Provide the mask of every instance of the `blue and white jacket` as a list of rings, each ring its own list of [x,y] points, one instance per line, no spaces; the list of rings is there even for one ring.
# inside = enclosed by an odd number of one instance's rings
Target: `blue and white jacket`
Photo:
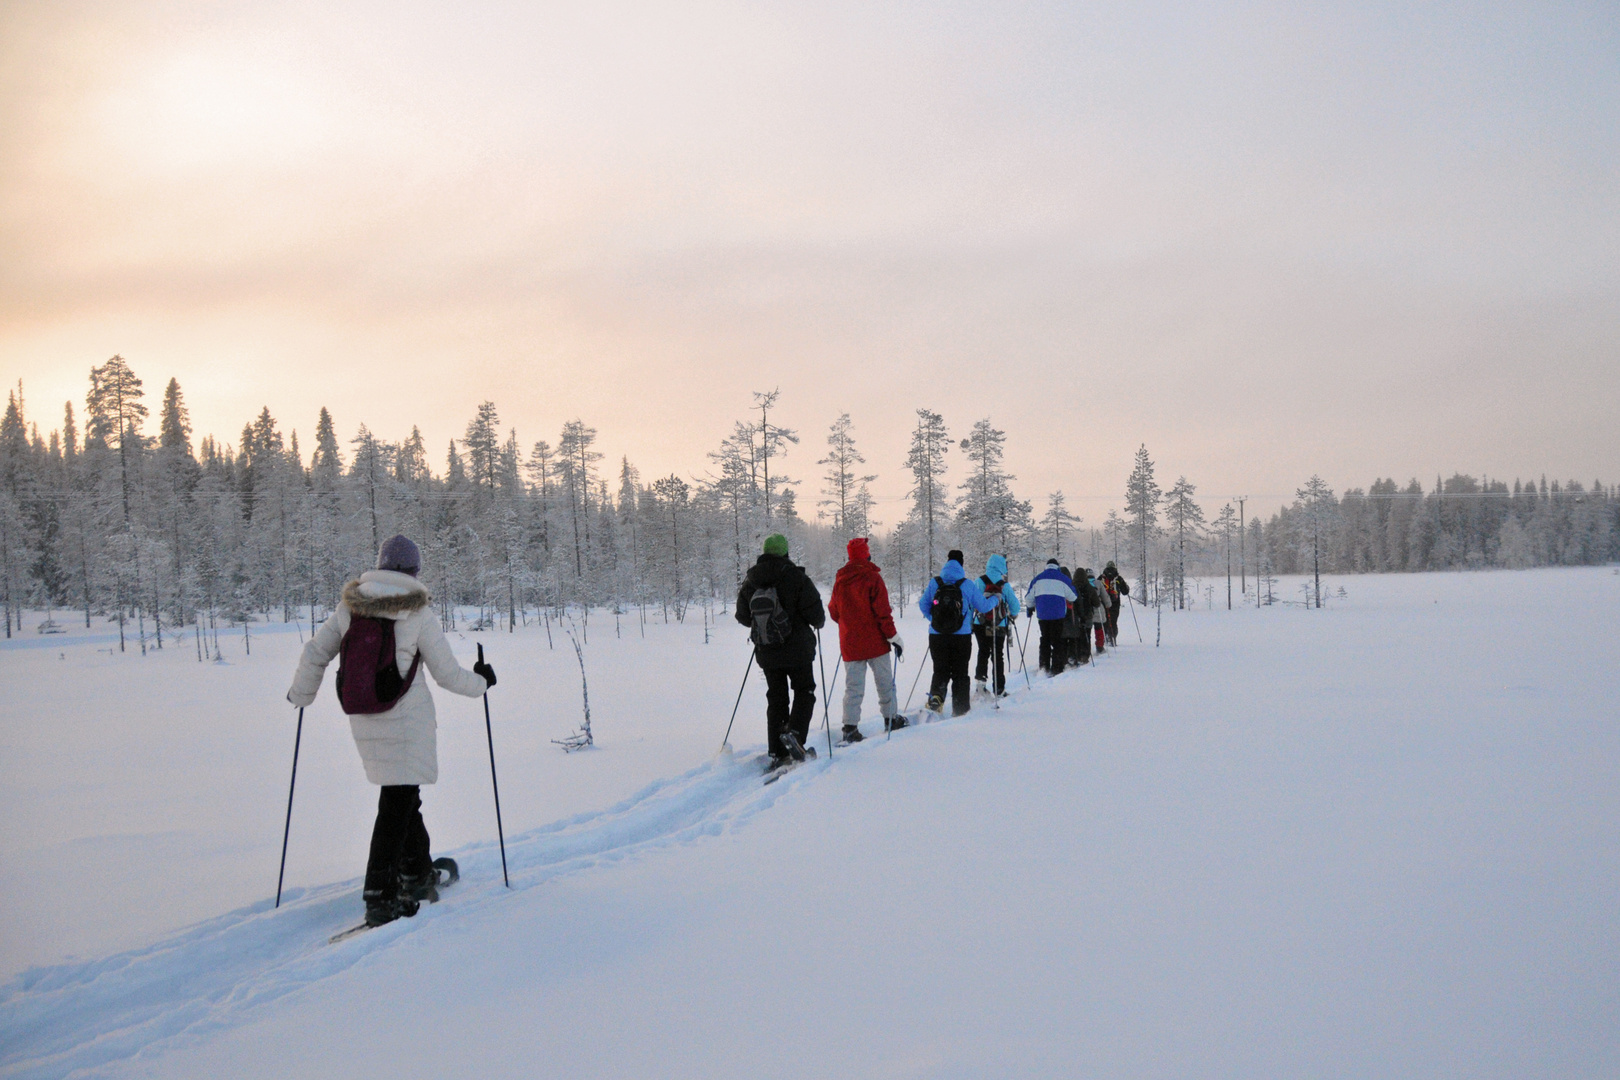
[[[1033,603],[1037,620],[1052,620],[1065,618],[1069,604],[1076,600],[1078,596],[1072,581],[1059,566],[1049,565],[1033,579],[1026,593],[1026,601]]]

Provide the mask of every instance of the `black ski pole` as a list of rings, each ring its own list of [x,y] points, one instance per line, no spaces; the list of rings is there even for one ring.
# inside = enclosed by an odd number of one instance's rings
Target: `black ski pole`
[[[1021,666],[1022,671],[1026,680],[1026,689],[1030,689],[1032,685],[1027,668],[1027,643],[1029,630],[1027,626],[1023,635],[1019,633],[1015,622],[1013,626],[1014,637],[1019,641]]]
[[[921,676],[923,668],[920,664],[917,675],[914,679],[913,685],[908,694],[903,712],[909,711],[909,705]],[[932,660],[931,648],[929,654],[930,660]]]
[[[828,758],[830,762],[833,755],[832,742],[830,732],[830,700],[831,692],[830,687],[823,696],[824,718],[824,726],[826,730],[828,749]],[[817,627],[816,632],[818,666],[823,686],[826,684],[824,657],[821,647],[820,631]]]
[[[751,650],[745,670],[745,674],[740,687],[736,702],[722,742],[721,750],[725,750],[728,745],[730,731],[734,722],[747,681],[755,659],[755,652]]]
[[[1004,683],[1002,656],[1005,639],[999,632],[999,628],[993,622],[988,629],[988,639],[991,649],[991,662],[990,666],[992,703],[995,711],[1000,712],[1000,690],[997,685],[998,682]]]
[[[301,742],[301,732],[304,708],[300,706],[298,714],[297,729],[295,737],[295,750],[293,760],[283,844],[275,903],[274,907],[278,908],[282,893],[286,857],[290,832],[290,823],[296,779],[296,772]]]
[[[497,821],[498,836],[503,870],[503,881],[506,887],[510,888],[506,856],[504,848],[504,832],[501,817],[492,733],[488,701],[486,689],[483,699],[490,759],[492,784]],[[481,666],[484,662],[483,645],[478,643],[478,661]]]
[[[891,664],[891,708],[899,705],[897,679],[898,667],[903,661],[903,653],[896,653]],[[892,738],[892,722],[895,717],[885,717],[886,742]]]

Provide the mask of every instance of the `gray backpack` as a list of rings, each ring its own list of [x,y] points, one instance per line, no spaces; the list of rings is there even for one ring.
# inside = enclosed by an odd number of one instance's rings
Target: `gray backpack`
[[[754,644],[762,646],[781,645],[789,640],[792,630],[790,618],[780,601],[776,588],[772,586],[757,588],[749,600],[749,611],[753,623],[750,636]]]

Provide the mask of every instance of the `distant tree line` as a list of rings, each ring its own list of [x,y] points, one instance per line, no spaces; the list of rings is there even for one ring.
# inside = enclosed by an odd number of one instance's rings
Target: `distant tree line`
[[[828,427],[814,519],[800,516],[797,479],[783,467],[801,435],[777,423],[778,392],[761,392],[697,472],[646,479],[626,457],[611,465],[583,420],[567,421],[555,439],[523,444],[487,400],[434,467],[419,429],[397,442],[380,438],[362,424],[344,441],[328,409],[319,410],[308,455],[267,408],[245,425],[233,446],[210,436],[195,443],[183,392],[174,378],[163,389],[153,432],[144,384],[120,355],[92,369],[81,411],[69,402],[47,435],[28,417],[19,385],[0,419],[0,587],[7,637],[22,626],[23,609],[112,619],[125,646],[162,647],[184,628],[202,658],[221,627],[267,619],[314,624],[330,610],[344,581],[372,564],[381,539],[403,531],[424,549],[424,576],[449,626],[476,607],[476,624],[492,629],[606,608],[616,618],[685,620],[694,604],[714,618],[772,531],[788,535],[794,557],[825,582],[842,562],[848,537],[870,535],[901,605],[924,585],[952,546],[964,549],[971,569],[995,552],[1029,572],[1053,555],[1069,566],[1116,559],[1178,607],[1187,604],[1190,577],[1237,559],[1239,573],[1345,572],[1594,563],[1620,556],[1620,502],[1613,487],[1486,482],[1458,475],[1427,493],[1415,481],[1402,490],[1387,479],[1337,498],[1316,478],[1269,521],[1234,522],[1230,505],[1208,521],[1186,477],[1161,492],[1145,446],[1138,451],[1125,493],[1125,511],[1085,530],[1060,490],[1047,495],[1041,514],[1017,495],[1003,463],[1006,435],[985,418],[954,439],[942,414],[917,409],[904,469],[910,484],[900,518],[885,530],[850,416],[841,414]]]
[[[1172,608],[1185,608],[1191,600],[1190,577],[1232,574],[1269,583],[1277,574],[1310,575],[1314,584],[1308,602],[1322,604],[1321,574],[1405,572],[1601,564],[1620,559],[1620,487],[1595,481],[1587,488],[1578,481],[1503,481],[1458,474],[1436,481],[1427,491],[1416,478],[1402,487],[1392,479],[1378,479],[1369,489],[1353,488],[1338,496],[1315,474],[1268,520],[1242,518],[1229,501],[1211,521],[1195,501],[1196,487],[1181,476],[1167,493],[1160,490],[1145,446],[1139,450],[1126,492],[1126,519],[1108,521],[1115,552],[1123,535],[1136,571]],[[1269,591],[1259,594],[1262,604],[1274,600]]]

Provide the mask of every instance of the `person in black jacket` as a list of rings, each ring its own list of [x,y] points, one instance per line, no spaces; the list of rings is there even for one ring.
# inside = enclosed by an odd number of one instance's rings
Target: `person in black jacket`
[[[824,625],[825,615],[820,594],[806,573],[787,557],[788,542],[781,534],[774,534],[765,540],[762,555],[747,573],[738,593],[735,615],[737,622],[752,629],[756,659],[767,681],[767,722],[768,748],[773,768],[792,755],[792,745],[782,737],[790,730],[801,747],[806,745],[817,702],[813,667],[817,646],[816,631]],[[772,588],[787,625],[777,634],[765,634],[758,623],[770,620],[752,609],[756,592]],[[780,643],[762,639],[772,636],[782,637]],[[789,706],[789,685],[793,699]]]
[[[1120,610],[1130,592],[1128,582],[1118,572],[1115,562],[1110,560],[1106,565],[1102,575],[1103,583],[1111,594],[1106,623],[1106,638],[1109,646],[1117,646],[1118,628],[1118,621]]]

